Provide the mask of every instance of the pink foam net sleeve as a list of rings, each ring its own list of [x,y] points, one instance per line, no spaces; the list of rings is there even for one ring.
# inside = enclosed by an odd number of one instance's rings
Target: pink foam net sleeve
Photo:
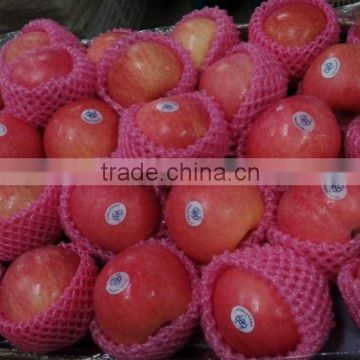
[[[188,306],[187,311],[168,325],[161,328],[144,343],[130,346],[125,346],[115,343],[103,333],[96,320],[92,322],[90,327],[92,334],[94,340],[103,351],[116,359],[129,360],[139,359],[140,360],[151,360],[166,359],[184,346],[194,331],[198,324],[199,316],[199,305],[200,301],[198,292],[199,288],[199,281],[198,272],[196,268],[190,260],[172,244],[167,239],[150,239],[147,243],[159,244],[172,253],[183,263],[189,275],[192,287],[192,299]]]
[[[282,248],[266,245],[262,248],[257,246],[247,248],[215,257],[211,263],[203,268],[201,286],[201,323],[207,342],[220,358],[226,360],[239,360],[246,359],[243,355],[236,352],[225,342],[217,328],[213,313],[212,300],[212,292],[217,278],[229,267],[238,267],[255,274],[264,279],[269,285],[275,289],[288,305],[298,329],[301,339],[295,350],[283,355],[294,357],[298,356],[302,359],[309,359],[320,350],[326,341],[329,333],[334,325],[332,309],[332,302],[326,277],[304,258],[296,255],[293,251]],[[274,359],[274,357],[263,357],[262,359]]]
[[[28,123],[38,126],[45,126],[54,112],[64,105],[75,100],[94,96],[96,91],[96,67],[88,60],[86,55],[78,50],[70,47],[54,46],[39,48],[22,56],[21,56],[3,68],[0,77],[0,84],[2,91],[3,100],[8,113],[21,119]],[[51,49],[65,49],[70,55],[73,61],[73,68],[69,74],[56,79],[52,79],[32,89],[28,89],[15,83],[12,79],[12,73],[16,65],[21,61],[23,57],[33,53],[40,53]]]
[[[325,49],[339,41],[340,29],[336,13],[333,7],[324,0],[270,0],[263,3],[256,9],[251,17],[249,25],[249,41],[261,46],[275,54],[285,67],[293,80],[301,79],[312,62]],[[263,27],[264,22],[271,13],[285,5],[293,4],[294,3],[310,4],[317,7],[323,11],[326,17],[326,24],[325,28],[314,40],[307,44],[300,46],[295,46],[291,47],[280,44],[273,40],[264,32]]]
[[[345,133],[344,144],[346,156],[352,158],[359,158],[360,156],[360,117],[356,117],[347,127]]]
[[[347,43],[354,44],[360,44],[359,29],[359,27],[360,23],[358,22],[351,26],[347,33]]]
[[[97,269],[93,260],[86,252],[77,250],[80,260],[79,266],[75,275],[71,282],[57,301],[48,309],[27,321],[16,323],[7,320],[1,312],[0,315],[0,333],[19,349],[24,352],[41,353],[45,353],[58,350],[71,345],[78,341],[88,333],[89,324],[93,319],[93,304],[92,295],[97,273]],[[72,250],[71,245],[65,245]]]

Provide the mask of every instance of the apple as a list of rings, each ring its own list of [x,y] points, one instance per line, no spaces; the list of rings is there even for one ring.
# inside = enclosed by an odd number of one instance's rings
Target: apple
[[[280,200],[277,211],[277,224],[280,230],[292,236],[301,240],[308,241],[318,244],[324,243],[334,245],[346,244],[359,233],[360,225],[360,186],[330,185],[322,186],[291,186],[284,192]]]
[[[254,66],[251,57],[244,53],[238,53],[223,58],[209,66],[202,74],[199,81],[199,89],[204,90],[211,96],[213,97],[225,113],[225,118],[230,122],[235,114],[236,114],[245,96],[251,85],[254,74]]]
[[[79,259],[78,255],[71,251],[57,246],[49,245],[44,247],[33,249],[19,256],[8,268],[2,280],[0,294],[0,308],[2,313],[7,320],[14,322],[24,322],[45,311],[58,300],[75,275],[79,264]]]
[[[275,158],[279,157],[284,158],[333,158],[338,156],[341,148],[341,130],[336,118],[327,105],[320,100],[311,96],[297,95],[277,102],[272,105],[257,118],[250,128],[246,141],[246,156],[256,158]]]
[[[117,31],[111,31],[103,33],[92,39],[92,40],[88,48],[87,53],[88,57],[93,63],[98,64],[103,57],[106,50],[113,44],[118,40],[130,33],[130,31],[125,30],[121,31],[115,30]]]
[[[176,25],[169,36],[180,43],[186,50],[188,50],[196,67],[199,68],[206,57],[209,51],[217,29],[216,23],[214,20],[204,17],[197,17],[195,18],[186,20]]]
[[[113,100],[120,104],[122,107],[126,108],[136,103],[146,102],[154,100],[160,97],[173,88],[179,83],[183,68],[181,61],[174,52],[164,45],[155,42],[147,41],[140,41],[135,43],[128,45],[114,61],[111,65],[107,75],[107,83],[108,91]]]
[[[13,185],[7,186],[0,186],[0,219],[6,219],[28,207],[38,199],[44,191],[44,186],[29,186]]]
[[[179,259],[168,250],[160,245],[148,244],[139,244],[127,249],[108,262],[100,273],[95,284],[93,296],[94,302],[95,318],[104,334],[117,344],[127,346],[143,343],[160,328],[171,322],[186,312],[191,298],[191,283],[186,269]]]
[[[117,146],[119,117],[115,111],[108,105],[104,102],[96,99],[81,99],[69,103],[62,107],[51,117],[45,130],[44,139],[44,145],[47,157],[56,158],[67,157],[71,158],[105,157],[109,157]]]
[[[213,290],[212,305],[216,326],[226,343],[234,350],[247,358],[253,358],[284,355],[288,352],[296,349],[297,345],[302,341],[289,306],[276,290],[258,275],[237,267],[229,267],[219,277],[216,281]]]
[[[43,157],[44,153],[41,135],[36,129],[13,116],[6,114],[0,114],[0,158],[38,158]]]
[[[26,53],[30,51],[50,44],[50,40],[46,32],[42,31],[31,31],[19,35],[10,42],[5,51],[4,60],[5,64],[12,62],[15,58]]]
[[[178,247],[192,258],[201,263],[208,263],[214,255],[220,254],[227,250],[233,250],[238,247],[248,233],[257,227],[261,220],[264,212],[264,203],[259,189],[254,186],[173,186],[165,205],[165,219],[171,237]]]
[[[48,49],[39,50],[35,53],[29,53],[24,55],[15,65],[11,75],[12,80],[18,85],[28,89],[32,89],[52,79],[57,79],[70,73],[73,68],[73,61],[71,55],[64,49],[58,49],[54,48],[52,49],[46,48]]]
[[[191,98],[183,96],[172,96],[153,101],[144,105],[137,111],[135,121],[139,130],[150,139],[158,146],[163,146],[167,148],[184,148],[192,144],[205,135],[208,130],[209,124],[209,116],[205,108],[195,100]]]
[[[296,46],[301,46],[309,43],[316,39],[316,37],[324,31],[326,26],[327,21],[325,13],[318,7],[314,5],[305,3],[295,3],[281,6],[271,13],[265,20],[263,25],[263,29],[266,35],[276,42],[282,45],[291,47]]]
[[[305,75],[302,85],[302,92],[308,95],[312,95],[321,99],[333,110],[356,112],[360,112],[360,83],[354,75],[360,72],[360,45],[348,44],[338,44],[328,48],[318,56],[310,66]]]
[[[157,198],[152,188],[141,186],[75,186],[71,193],[69,205],[71,217],[79,231],[91,242],[99,246],[103,249],[117,253],[139,241],[148,239],[156,229],[160,220],[160,206]],[[86,209],[92,209],[87,212]]]

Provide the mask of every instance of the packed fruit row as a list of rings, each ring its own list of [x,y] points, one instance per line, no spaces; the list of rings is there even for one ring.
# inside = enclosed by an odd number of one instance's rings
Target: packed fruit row
[[[337,284],[353,318],[360,327],[360,186],[333,185],[279,187],[241,185],[105,186],[0,186],[0,260],[3,264],[0,294],[0,334],[22,352],[48,353],[73,345],[90,331],[93,339],[103,352],[116,359],[157,359],[171,357],[187,343],[200,324],[207,342],[216,355],[223,359],[278,358],[283,356],[309,358],[321,350],[335,324],[329,287],[331,282]],[[360,80],[360,27],[356,23],[347,34],[347,43],[339,43],[340,27],[334,10],[325,0],[268,0],[255,10],[249,25],[249,41],[242,41],[234,21],[220,8],[205,8],[188,14],[167,34],[117,29],[99,35],[86,46],[69,31],[51,20],[41,19],[28,23],[0,49],[0,85],[3,109],[0,114],[0,158],[106,158],[211,158],[238,157],[267,158],[334,158],[342,156],[357,157],[360,152]]]

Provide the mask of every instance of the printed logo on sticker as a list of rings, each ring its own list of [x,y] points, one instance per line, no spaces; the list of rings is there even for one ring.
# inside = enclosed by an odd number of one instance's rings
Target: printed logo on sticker
[[[192,201],[187,204],[185,211],[185,217],[189,225],[195,227],[199,226],[202,222],[204,218],[204,211],[202,206],[200,202],[194,201]]]
[[[98,111],[94,109],[87,109],[83,111],[81,115],[81,119],[87,123],[92,124],[98,124],[102,122],[103,120],[102,114]]]
[[[105,213],[105,218],[106,222],[110,225],[117,225],[123,222],[126,217],[126,209],[125,205],[119,202],[120,203],[114,203],[108,207]]]
[[[161,101],[157,103],[156,108],[158,111],[163,112],[175,112],[179,109],[179,105],[176,102],[172,101]]]
[[[315,126],[315,122],[311,115],[305,112],[300,111],[295,113],[292,118],[294,125],[300,129],[306,132],[311,132],[314,130]]]
[[[0,137],[5,136],[7,133],[7,129],[6,125],[0,122]]]
[[[130,281],[129,275],[125,272],[118,272],[116,273],[115,273],[108,279],[106,287],[107,292],[113,295],[119,294],[120,293],[125,290],[128,286]]]
[[[234,306],[231,312],[231,320],[236,329],[240,331],[240,332],[249,333],[253,331],[255,327],[255,321],[251,313],[245,307],[239,306]]]
[[[344,198],[347,194],[347,189],[346,185],[323,185],[323,187],[322,187],[324,192],[327,196],[328,197],[333,200],[340,200]]]
[[[335,76],[338,72],[340,68],[340,63],[339,59],[335,57],[330,57],[332,58],[329,58],[323,62],[321,69],[322,76],[325,78],[331,78]]]

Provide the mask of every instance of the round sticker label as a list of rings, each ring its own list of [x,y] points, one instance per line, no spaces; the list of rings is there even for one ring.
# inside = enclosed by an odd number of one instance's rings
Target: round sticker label
[[[323,190],[327,197],[328,197],[333,200],[340,200],[344,198],[347,194],[347,189],[346,185],[323,185]]]
[[[202,205],[197,201],[192,201],[187,204],[185,211],[185,217],[189,225],[195,227],[199,226],[202,222],[204,218],[204,211]]]
[[[118,203],[114,203],[108,207],[105,213],[105,218],[106,222],[110,225],[117,225],[124,221],[126,217],[126,209],[125,205],[119,202]]]
[[[7,133],[7,129],[6,125],[0,122],[0,137],[5,136]]]
[[[234,306],[231,312],[231,320],[236,329],[240,331],[240,332],[249,333],[253,331],[255,327],[255,321],[252,315],[245,307],[239,306]]]
[[[176,112],[179,108],[179,104],[173,101],[161,101],[157,103],[156,108],[158,111],[163,112]]]
[[[295,113],[292,118],[294,125],[304,132],[311,132],[314,130],[315,126],[315,122],[311,115],[305,112],[300,111]]]
[[[85,109],[81,114],[81,119],[87,123],[92,124],[98,124],[102,122],[103,120],[102,114],[98,111],[94,109]]]
[[[338,58],[334,57],[330,57],[324,61],[321,67],[321,72],[323,77],[326,78],[331,78],[335,76],[338,72],[340,68],[340,62]]]
[[[110,276],[110,277],[107,282],[106,287],[107,292],[113,295],[119,294],[120,293],[125,290],[128,286],[130,281],[129,275],[125,272],[117,272]]]

